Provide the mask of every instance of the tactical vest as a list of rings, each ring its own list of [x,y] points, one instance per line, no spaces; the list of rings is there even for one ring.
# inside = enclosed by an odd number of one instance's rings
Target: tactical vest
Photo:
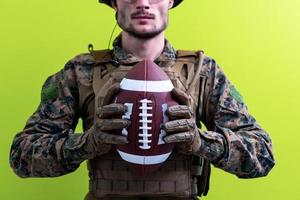
[[[173,197],[191,199],[197,199],[197,196],[206,195],[208,191],[209,187],[210,165],[208,161],[200,157],[194,156],[189,156],[177,153],[175,148],[170,156],[157,171],[148,176],[140,177],[132,174],[127,164],[117,153],[116,149],[113,149],[108,153],[88,161],[88,166],[90,181],[89,192],[85,199],[88,200],[94,200],[116,198],[126,197],[127,200],[136,197],[149,197],[154,199],[158,197],[162,198],[167,197]],[[200,118],[202,111],[204,84],[206,76],[200,72],[203,64],[204,55],[202,51],[197,52],[189,51],[177,51],[177,56],[176,60],[162,60],[159,64],[169,77],[175,87],[181,89],[191,96],[192,100],[192,110],[198,110],[196,118],[198,127],[200,125]],[[102,106],[102,101],[108,91],[107,88],[115,82],[120,82],[135,63],[129,66],[119,65],[112,59],[110,50],[93,51],[92,49],[91,53],[95,60],[93,72],[93,89],[95,96],[95,109]],[[96,113],[95,111],[88,113]]]

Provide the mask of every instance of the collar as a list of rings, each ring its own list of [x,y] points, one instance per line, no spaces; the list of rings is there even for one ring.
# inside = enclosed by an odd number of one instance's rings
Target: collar
[[[113,50],[112,54],[113,58],[119,62],[121,64],[131,64],[136,63],[142,61],[142,60],[131,54],[124,51],[121,44],[121,35],[120,35],[114,40],[113,45]],[[158,58],[156,58],[154,62],[169,61],[174,61],[176,58],[176,51],[171,45],[168,41],[169,40],[165,39],[165,43],[164,48],[161,54]]]

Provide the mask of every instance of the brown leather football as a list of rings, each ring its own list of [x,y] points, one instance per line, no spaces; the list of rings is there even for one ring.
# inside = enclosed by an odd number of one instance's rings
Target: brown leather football
[[[126,105],[128,109],[123,118],[127,118],[131,121],[131,125],[127,129],[123,129],[122,134],[127,136],[129,143],[125,145],[117,145],[117,150],[122,159],[129,163],[130,167],[135,174],[142,175],[148,175],[159,168],[167,159],[173,150],[174,144],[167,144],[163,141],[163,137],[167,134],[162,130],[161,125],[168,120],[166,112],[168,106],[179,104],[171,97],[171,91],[174,87],[166,73],[152,61],[146,60],[135,65],[122,80],[120,84],[121,89],[115,99],[116,103],[122,103]]]

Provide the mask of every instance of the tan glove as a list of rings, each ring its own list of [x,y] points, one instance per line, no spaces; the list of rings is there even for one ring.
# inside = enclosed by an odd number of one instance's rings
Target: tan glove
[[[172,89],[172,96],[181,104],[186,104],[184,105],[177,105],[168,107],[167,112],[170,121],[164,123],[162,128],[166,131],[167,135],[163,138],[166,143],[177,143],[176,147],[181,153],[188,154],[192,154],[196,152],[200,148],[201,142],[199,130],[195,123],[195,119],[193,113],[189,107],[190,103],[189,97],[182,91],[176,88]]]
[[[116,94],[119,90],[119,83],[117,83],[113,85],[107,90],[109,91],[103,100],[103,106],[96,109],[96,114],[97,118],[95,120],[95,124],[84,134],[87,134],[87,143],[86,150],[91,151],[96,153],[96,155],[101,155],[109,152],[113,144],[120,145],[128,143],[127,137],[121,134],[122,130],[130,125],[130,121],[127,119],[122,119],[122,115],[126,113],[126,106],[122,104],[117,104],[115,103],[106,105],[104,104],[111,103]]]

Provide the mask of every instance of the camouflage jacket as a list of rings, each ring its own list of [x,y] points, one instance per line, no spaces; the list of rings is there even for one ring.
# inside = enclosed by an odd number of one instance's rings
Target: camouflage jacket
[[[83,127],[86,131],[85,120],[88,114],[86,106],[79,106],[80,92],[82,87],[92,88],[93,68],[95,61],[90,53],[78,55],[67,63],[62,70],[48,78],[42,88],[41,103],[33,115],[29,118],[23,131],[17,134],[13,141],[10,156],[10,164],[16,174],[21,177],[52,177],[64,175],[77,169],[82,161],[94,158],[83,149],[84,134],[73,134],[79,118],[83,118]],[[249,113],[243,99],[235,88],[226,77],[223,72],[213,59],[206,56],[202,67],[207,73],[207,83],[210,89],[204,103],[204,113],[201,120],[206,126],[208,131],[200,131],[202,142],[198,154],[209,160],[215,166],[243,178],[266,176],[274,164],[274,160],[271,141],[268,135],[257,123]],[[135,56],[125,53],[121,46],[120,37],[115,40],[112,55],[121,65],[139,61]],[[162,54],[155,60],[159,64],[159,59],[176,59],[176,52],[167,41]]]

